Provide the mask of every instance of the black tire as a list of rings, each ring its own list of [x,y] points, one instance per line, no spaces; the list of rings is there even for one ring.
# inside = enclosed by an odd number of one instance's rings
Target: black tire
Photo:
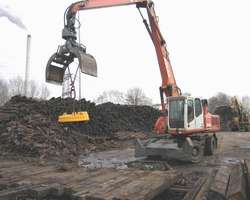
[[[199,163],[201,160],[203,156],[203,151],[200,145],[195,145],[193,148],[191,156],[191,162],[194,163]]]
[[[235,132],[240,130],[239,126],[233,125],[231,129],[231,131]]]
[[[215,134],[214,136],[213,134],[214,142],[214,148],[215,146],[214,151],[218,148],[218,139]]]
[[[217,146],[217,143],[214,137],[212,136],[210,136],[206,138],[205,142],[205,146],[204,153],[206,156],[210,156],[213,155],[215,150]]]

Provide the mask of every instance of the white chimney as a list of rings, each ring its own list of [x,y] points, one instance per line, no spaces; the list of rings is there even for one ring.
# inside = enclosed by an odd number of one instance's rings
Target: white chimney
[[[25,75],[24,90],[24,95],[27,96],[28,94],[28,87],[29,75],[30,55],[30,50],[31,36],[29,33],[27,36],[27,40],[26,55],[26,60]]]

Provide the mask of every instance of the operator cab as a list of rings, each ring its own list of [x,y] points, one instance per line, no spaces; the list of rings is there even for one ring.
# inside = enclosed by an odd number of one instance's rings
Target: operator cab
[[[203,129],[204,127],[204,113],[201,99],[188,96],[180,96],[176,97],[169,97],[167,98],[168,104],[168,130],[171,131],[177,131],[175,130],[182,131],[191,131],[195,129],[197,130],[199,129]]]

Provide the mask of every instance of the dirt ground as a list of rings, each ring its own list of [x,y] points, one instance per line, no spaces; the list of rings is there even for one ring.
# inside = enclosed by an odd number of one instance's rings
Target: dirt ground
[[[219,139],[220,137],[219,148],[217,154],[221,156],[227,156],[236,157],[241,159],[248,158],[246,157],[250,158],[250,132],[220,132],[222,133],[218,133]]]
[[[241,161],[250,159],[250,132],[218,132],[219,144],[216,152],[213,156],[205,157],[200,164],[193,164],[174,161],[158,161],[153,167],[149,161],[143,164],[144,169],[134,168],[128,168],[126,162],[135,162],[133,144],[134,137],[125,137],[121,140],[117,141],[121,148],[106,148],[107,151],[96,152],[88,155],[81,155],[78,162],[69,164],[61,163],[44,162],[33,158],[9,158],[2,156],[0,164],[0,200],[5,199],[96,199],[100,200],[113,199],[152,199],[156,200],[211,199],[247,199],[246,194],[242,194],[241,188],[238,189],[239,193],[231,198],[217,197],[208,198],[207,194],[210,180],[214,175],[215,169],[218,170],[227,166]],[[52,190],[54,191],[53,195],[48,197]],[[63,194],[65,197],[58,197]],[[135,135],[140,137],[140,134]]]

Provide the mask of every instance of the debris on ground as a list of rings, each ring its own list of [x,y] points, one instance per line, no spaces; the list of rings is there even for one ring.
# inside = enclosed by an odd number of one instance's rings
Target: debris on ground
[[[14,96],[10,101],[0,108],[0,154],[13,154],[32,157],[37,157],[44,159],[54,157],[58,157],[62,158],[66,161],[74,160],[81,152],[86,153],[100,150],[104,150],[120,145],[114,140],[131,139],[137,136],[136,132],[150,132],[156,119],[160,114],[158,110],[148,106],[137,106],[119,105],[108,103],[97,105],[84,99],[77,101],[70,98],[66,99],[57,98],[53,98],[47,101],[36,100],[20,96]],[[72,106],[74,101],[77,110],[86,111],[90,114],[90,121],[85,123],[70,126],[69,130],[57,122],[57,117],[65,112],[72,113]],[[130,131],[134,134],[128,136],[114,133],[123,131]]]

